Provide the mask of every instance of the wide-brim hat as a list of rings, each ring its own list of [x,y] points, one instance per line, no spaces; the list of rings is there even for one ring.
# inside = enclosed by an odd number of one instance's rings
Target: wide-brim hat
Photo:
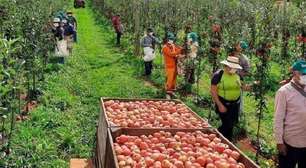
[[[222,64],[234,69],[242,69],[242,68],[239,63],[239,58],[237,57],[229,57],[225,60],[221,61],[221,65]]]

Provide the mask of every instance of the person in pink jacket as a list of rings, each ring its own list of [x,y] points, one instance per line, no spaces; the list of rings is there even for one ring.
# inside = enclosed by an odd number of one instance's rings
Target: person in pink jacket
[[[298,61],[293,64],[292,69],[293,77],[291,81],[280,88],[277,92],[275,99],[275,111],[274,132],[278,150],[279,152],[279,168],[296,168],[297,165],[300,168],[306,168],[306,61]]]

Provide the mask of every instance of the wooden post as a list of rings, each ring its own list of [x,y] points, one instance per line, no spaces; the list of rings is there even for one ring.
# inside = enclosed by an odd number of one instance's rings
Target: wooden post
[[[134,14],[133,12],[134,26],[134,36],[135,34],[134,41],[134,54],[135,56],[139,56],[140,54],[140,15],[139,0],[134,0],[133,2]]]

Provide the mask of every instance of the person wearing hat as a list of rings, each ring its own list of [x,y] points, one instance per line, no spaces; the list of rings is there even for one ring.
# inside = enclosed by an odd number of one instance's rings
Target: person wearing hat
[[[72,26],[73,25],[68,24],[68,20],[67,19],[63,19],[61,23],[63,28],[64,28],[64,38],[67,42],[67,48],[70,54],[72,52],[73,42],[73,38],[74,30]]]
[[[195,60],[197,56],[199,45],[199,37],[196,33],[192,31],[192,28],[189,24],[186,28],[185,33],[186,33],[185,46],[185,54],[186,56],[184,60],[184,67],[183,69],[185,70],[184,74],[185,78],[185,82],[188,84],[194,84],[195,82],[195,70],[196,66],[195,64]]]
[[[216,106],[216,112],[219,116],[221,120],[222,124],[218,129],[227,139],[232,140],[234,126],[238,120],[240,103],[241,90],[242,86],[241,80],[236,71],[243,69],[239,64],[239,58],[230,56],[226,59],[220,63],[224,65],[224,68],[215,72],[212,77],[211,84],[211,92],[212,98]]]
[[[67,49],[67,42],[64,38],[64,31],[63,24],[61,22],[60,18],[54,18],[53,22],[53,26],[52,31],[54,35],[54,38],[56,42],[55,52],[55,56],[59,57],[58,58],[59,63],[64,64],[64,57],[69,55],[69,51]]]
[[[54,18],[53,23],[52,31],[56,40],[62,40],[64,37],[64,32],[60,24],[61,21],[60,18]]]
[[[150,76],[152,72],[153,65],[153,61],[155,58],[155,54],[156,44],[161,42],[154,36],[154,32],[152,28],[148,28],[147,30],[147,34],[141,39],[141,46],[143,47],[144,53],[144,57],[145,73],[146,76]]]
[[[73,38],[74,42],[77,42],[77,21],[75,17],[73,16],[73,12],[71,11],[69,11],[68,10],[67,15],[68,24],[72,26],[73,28]]]
[[[306,86],[306,61],[298,61],[293,64],[292,69],[293,78],[290,82],[281,87],[277,92],[275,98],[274,130],[274,134],[277,145],[277,148],[279,152],[279,168],[294,168],[298,165],[298,168],[306,168]]]
[[[174,91],[176,90],[176,86],[177,68],[177,59],[182,52],[182,47],[179,46],[174,43],[175,39],[175,37],[173,33],[167,33],[167,37],[166,42],[163,47],[162,50],[162,52],[164,56],[165,67],[166,77],[166,82],[165,87],[167,94],[168,97],[174,95]]]

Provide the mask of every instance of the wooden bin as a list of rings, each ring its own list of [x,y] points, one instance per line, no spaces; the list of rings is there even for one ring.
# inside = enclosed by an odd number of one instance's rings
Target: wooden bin
[[[123,134],[128,135],[136,136],[153,134],[155,132],[161,131],[160,129],[129,129],[123,128],[117,130],[113,132],[109,130],[108,131],[109,136],[107,146],[108,150],[107,150],[105,163],[107,168],[119,168],[118,164],[118,160],[117,160],[114,148],[114,140],[119,136]],[[206,128],[204,129],[165,129],[161,130],[163,131],[172,132],[170,133],[174,134],[179,131],[186,132],[192,132],[200,130],[201,131],[205,133],[215,133],[222,141],[222,143],[228,144],[230,149],[235,150],[241,154],[240,158],[238,161],[244,164],[246,168],[259,168],[259,166],[257,165],[250,159],[244,154],[235,146],[223,136],[215,129],[211,128]]]
[[[108,168],[110,167],[105,167],[105,156],[109,149],[106,145],[108,140],[109,140],[108,135],[108,131],[112,132],[116,132],[117,130],[123,128],[119,126],[115,126],[111,125],[107,118],[107,116],[105,112],[106,111],[105,109],[104,102],[110,100],[117,100],[126,102],[129,101],[173,101],[176,103],[184,104],[191,112],[195,117],[202,121],[206,123],[208,123],[208,122],[207,119],[202,118],[181,101],[180,100],[176,100],[156,99],[136,99],[116,98],[101,98],[100,108],[101,112],[99,117],[99,121],[96,134],[96,139],[95,164],[97,168]],[[147,129],[151,129],[156,130],[156,129],[161,130],[165,128],[145,128]],[[135,130],[140,129],[138,130],[143,130],[143,128],[132,128]],[[176,130],[178,128],[170,128],[166,130],[168,130],[172,129]],[[208,124],[209,129],[211,126]]]

